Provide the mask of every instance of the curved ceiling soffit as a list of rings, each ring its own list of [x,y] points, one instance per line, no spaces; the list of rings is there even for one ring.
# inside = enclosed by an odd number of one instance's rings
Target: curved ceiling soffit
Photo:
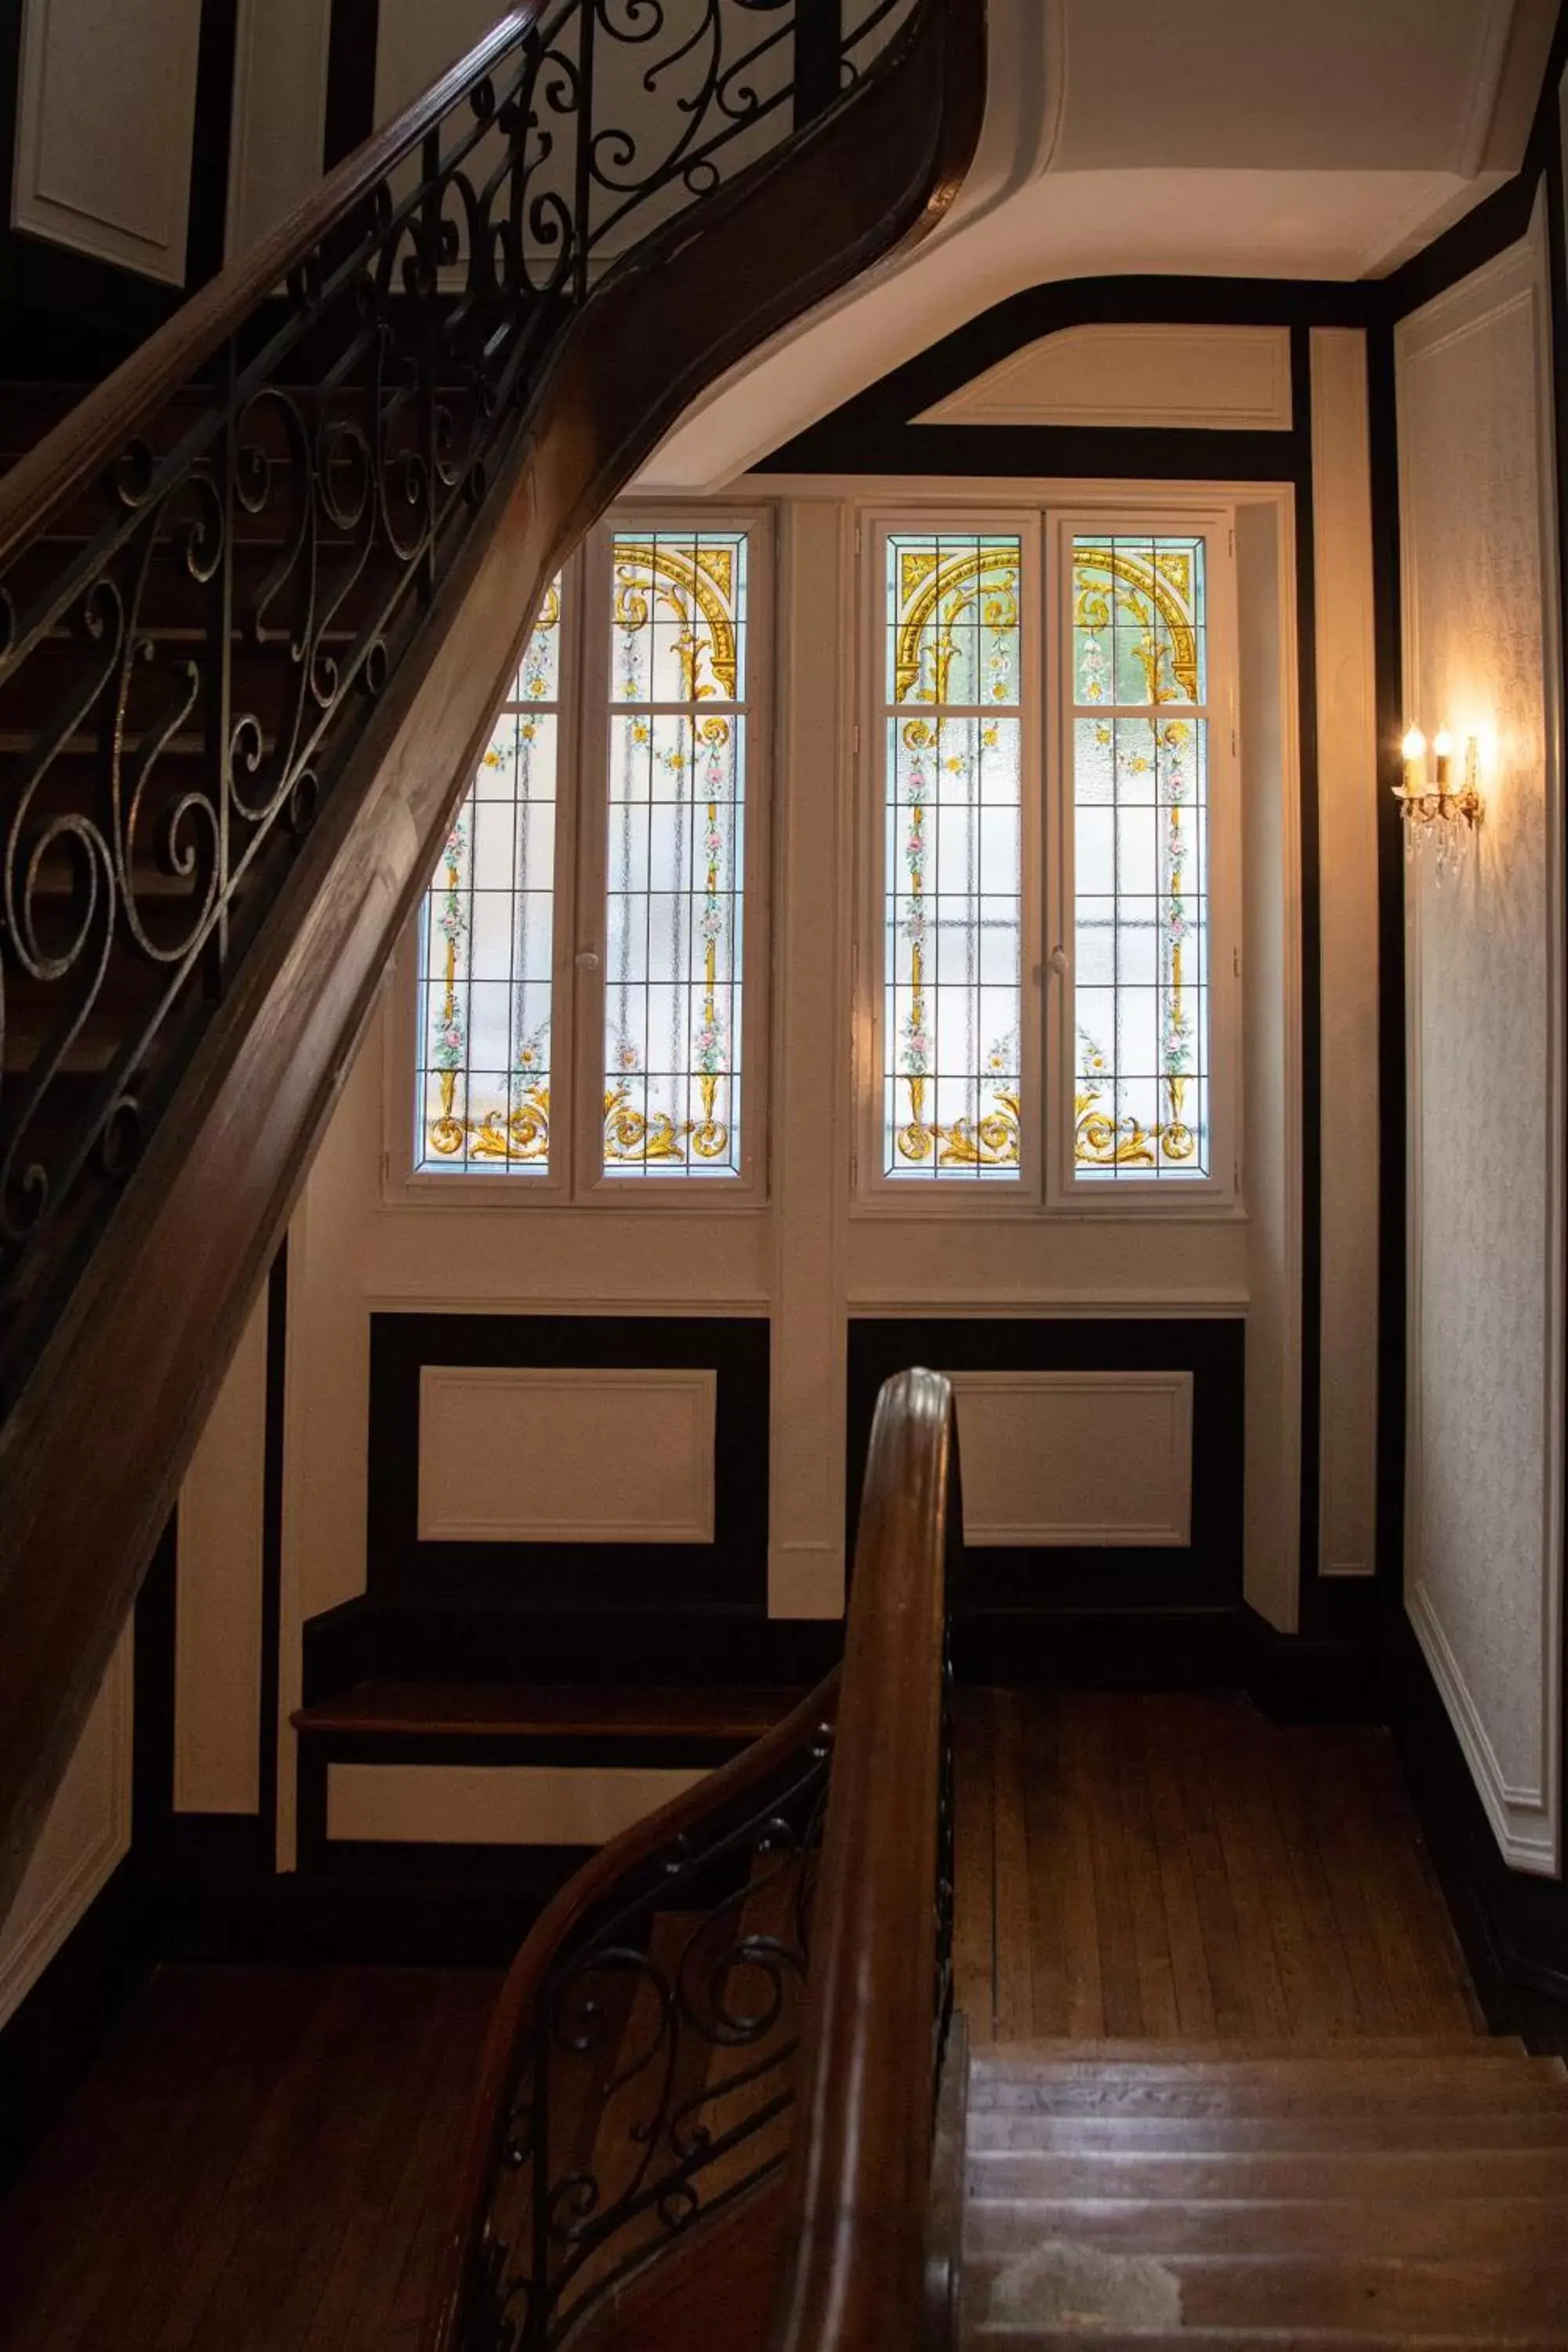
[[[1518,168],[1555,19],[1557,0],[1433,0],[1417,142],[1393,169],[1368,169],[1365,121],[1321,132],[1332,148],[1303,150],[1287,169],[1258,168],[1251,107],[1232,122],[1228,156],[1218,120],[1214,166],[1197,169],[1179,152],[1194,131],[1183,106],[1163,161],[1140,124],[1142,163],[1108,166],[1100,152],[1111,79],[1128,105],[1124,69],[1110,77],[1104,24],[1143,0],[991,0],[993,71],[983,142],[964,188],[942,229],[905,258],[894,257],[736,370],[687,415],[644,470],[638,488],[665,493],[712,491],[983,312],[1028,287],[1076,278],[1135,274],[1353,279],[1381,275],[1419,247]],[[1333,1],[1351,30],[1359,20],[1372,52],[1387,40],[1401,1]],[[1261,42],[1257,0],[1176,0],[1170,26],[1180,46],[1182,8],[1199,9],[1205,25],[1239,7]],[[1301,39],[1295,0],[1277,0],[1279,40]],[[1330,70],[1355,87],[1361,68],[1342,43]],[[1075,8],[1094,7],[1083,45],[1068,43]],[[1299,70],[1289,87],[1317,106]],[[1306,154],[1321,154],[1322,168],[1305,168]]]
[[[985,115],[974,159],[959,194],[939,226],[912,251],[891,256],[741,362],[696,402],[638,476],[637,489],[697,494],[720,488],[799,430],[920,351],[931,337],[931,310],[922,291],[932,264],[1048,170],[1060,137],[1067,91],[1066,0],[988,0],[989,73]],[[943,267],[941,277],[963,278],[965,266],[953,256],[957,268]]]

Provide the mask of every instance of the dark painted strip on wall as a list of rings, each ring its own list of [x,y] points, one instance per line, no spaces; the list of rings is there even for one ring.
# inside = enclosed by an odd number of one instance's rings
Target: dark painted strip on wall
[[[239,0],[201,0],[185,269],[185,289],[192,292],[216,276],[224,266],[234,117],[236,64]]]
[[[380,0],[331,0],[324,114],[323,170],[328,172],[364,142],[374,129],[374,107]]]
[[[963,1592],[954,1599],[959,1626],[976,1617],[1000,1618],[1023,1631],[1056,1612],[1105,1616],[1115,1611],[1235,1611],[1242,1601],[1242,1465],[1245,1421],[1245,1322],[1240,1318],[852,1318],[848,1329],[847,1453],[851,1469],[847,1532],[852,1546],[877,1391],[891,1374],[919,1363],[947,1372],[1005,1370],[1185,1370],[1194,1373],[1192,1537],[1190,1548],[1037,1547],[973,1549],[964,1556]]]
[[[285,1419],[288,1336],[288,1242],[286,1234],[272,1261],[267,1289],[267,1315],[261,1565],[261,1637],[259,1705],[258,1796],[262,1837],[270,1851],[276,1836],[279,1750],[279,1655],[285,1457]]]
[[[1092,323],[1364,325],[1375,308],[1377,288],[1330,282],[1128,276],[1067,280],[1026,289],[998,303],[887,375],[756,465],[754,472],[1089,475],[1124,478],[1289,479],[1281,459],[1290,435],[1247,432],[917,425],[909,421],[1033,341],[1073,326]]]
[[[530,1680],[531,1625],[562,1613],[619,1611],[658,1594],[663,1606],[745,1610],[766,1616],[769,1455],[769,1324],[764,1317],[378,1314],[371,1318],[370,1478],[367,1521],[368,1589],[373,1600],[489,1608],[498,1612],[495,1642],[511,1641],[519,1655],[510,1666],[497,1651],[491,1678]],[[419,1378],[424,1366],[670,1368],[710,1369],[717,1374],[713,1540],[710,1543],[422,1542],[418,1538]]]
[[[1379,1370],[1376,1504],[1378,1582],[1392,1613],[1397,1613],[1403,1591],[1406,1386],[1406,1094],[1404,843],[1401,813],[1393,793],[1401,781],[1399,744],[1404,732],[1402,593],[1395,378],[1392,326],[1384,320],[1368,335],[1369,453],[1373,562],[1374,698],[1377,747],[1379,1155]]]
[[[1310,328],[1297,320],[1290,328],[1290,363],[1293,416],[1297,619],[1298,725],[1300,779],[1301,1103],[1301,1471],[1300,1498],[1300,1544],[1304,1620],[1314,1623],[1320,1590],[1321,1379],[1321,951],[1315,518],[1313,471]]]

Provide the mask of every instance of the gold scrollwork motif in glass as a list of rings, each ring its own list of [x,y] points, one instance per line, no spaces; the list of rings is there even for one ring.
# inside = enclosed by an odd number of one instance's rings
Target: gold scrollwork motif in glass
[[[898,551],[898,616],[895,643],[894,700],[946,704],[953,664],[958,653],[957,631],[965,615],[975,609],[981,630],[994,635],[1017,631],[1020,553],[1016,541],[962,552],[939,546],[900,547]]]
[[[1201,667],[1194,597],[1196,581],[1194,551],[1186,548],[1133,551],[1124,547],[1087,546],[1079,541],[1074,550],[1074,621],[1079,630],[1098,635],[1110,630],[1118,611],[1139,630],[1130,650],[1147,684],[1144,699],[1151,704],[1201,701]],[[1091,693],[1079,698],[1096,701],[1101,697]]]
[[[739,1148],[734,1116],[720,1118],[720,1100],[736,1083],[742,946],[744,712],[721,713],[715,702],[740,703],[743,687],[748,563],[746,534],[734,531],[616,536],[615,543],[613,729],[618,747],[611,786],[608,993],[603,1157],[606,1171],[723,1171]]]

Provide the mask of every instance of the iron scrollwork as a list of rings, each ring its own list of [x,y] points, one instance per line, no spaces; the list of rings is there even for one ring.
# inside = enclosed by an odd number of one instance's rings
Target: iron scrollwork
[[[120,450],[93,488],[64,499],[0,564],[0,1358],[14,1386],[41,1339],[60,1283],[110,1211],[210,1018],[519,436],[545,364],[572,315],[653,230],[790,132],[798,0],[559,0],[488,57],[436,126],[413,129],[378,182]],[[920,0],[864,0],[847,10],[837,46],[844,85],[915,13]]]
[[[548,2352],[614,2287],[698,2218],[713,2213],[770,2176],[784,2160],[818,1856],[828,1788],[831,1735],[826,1727],[763,1787],[652,1856],[560,1952],[519,2057],[477,2268],[465,2300],[464,2352]]]

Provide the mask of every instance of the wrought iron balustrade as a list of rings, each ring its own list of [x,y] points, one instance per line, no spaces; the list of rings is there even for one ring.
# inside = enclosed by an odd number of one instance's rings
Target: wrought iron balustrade
[[[595,292],[628,271],[671,218],[727,185],[869,69],[889,70],[935,0],[531,0],[511,10],[467,59],[328,184],[330,226],[282,230],[173,322],[183,367],[170,383],[167,330],[137,407],[138,362],[80,406],[68,451],[46,442],[0,482],[0,1402],[16,1391],[67,1283],[99,1233],[380,700],[458,559],[488,490],[527,436],[533,394]],[[679,380],[679,351],[646,358]]]
[[[884,1384],[868,1452],[843,1666],[763,1739],[600,1853],[542,1915],[510,1971],[493,2022],[427,2321],[426,2352],[551,2352],[568,2340],[641,2347],[691,2341],[680,2291],[716,2270],[720,2351],[854,2352],[946,2345],[956,2290],[956,2200],[932,2195],[940,2090],[952,2023],[953,1828],[949,1616],[963,1551],[957,1442],[949,1382],[916,1370]],[[660,2270],[690,2257],[670,2303],[658,2301]]]

